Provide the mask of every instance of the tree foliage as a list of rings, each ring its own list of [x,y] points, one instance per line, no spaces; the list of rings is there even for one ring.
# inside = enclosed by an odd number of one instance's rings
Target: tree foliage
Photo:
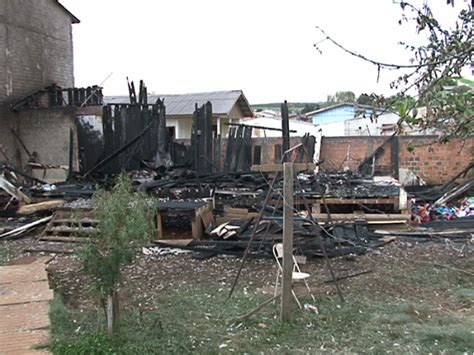
[[[454,27],[446,29],[437,19],[426,1],[420,9],[405,1],[397,2],[402,11],[402,18],[399,22],[400,25],[414,25],[414,31],[422,41],[422,45],[402,44],[412,55],[410,62],[405,64],[379,62],[347,48],[329,36],[321,29],[319,30],[327,37],[322,41],[327,40],[349,54],[359,58],[376,66],[378,73],[382,70],[399,70],[403,73],[391,84],[391,88],[396,89],[398,94],[393,97],[387,98],[380,95],[374,95],[379,106],[384,106],[388,108],[398,108],[401,117],[400,128],[403,122],[423,128],[434,128],[441,132],[441,140],[445,141],[453,137],[466,137],[474,133],[474,118],[472,109],[474,102],[474,89],[472,82],[462,79],[462,71],[467,68],[473,63],[474,47],[473,31],[474,15],[472,5],[468,2],[463,2]],[[425,108],[424,114],[416,114],[415,108]]]
[[[153,219],[153,211],[145,194],[133,191],[130,179],[125,175],[121,175],[111,191],[100,190],[94,196],[94,209],[95,215],[98,220],[98,232],[91,236],[91,241],[82,252],[82,260],[85,272],[92,277],[95,288],[102,298],[106,298],[115,291],[120,281],[121,267],[132,262],[136,252],[136,248],[149,241],[154,232]]]
[[[373,94],[369,95],[369,94],[364,93],[360,95],[359,95],[356,101],[358,103],[356,104],[365,105],[370,105],[372,106],[378,104],[377,100],[377,96]]]
[[[327,102],[328,104],[347,103],[352,103],[356,101],[356,99],[355,94],[351,91],[338,91],[333,95],[328,95],[327,98]]]
[[[317,103],[306,103],[303,108],[302,108],[300,113],[303,114],[317,110],[321,108],[321,105]]]

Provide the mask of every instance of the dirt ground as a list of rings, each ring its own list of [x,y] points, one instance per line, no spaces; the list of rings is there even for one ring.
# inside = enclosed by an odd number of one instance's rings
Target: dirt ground
[[[430,270],[463,270],[454,273],[462,281],[473,280],[474,250],[473,244],[413,243],[395,241],[364,255],[334,258],[330,262],[336,274],[341,277],[360,272],[368,273],[338,281],[343,294],[360,295],[370,293],[371,297],[397,296],[401,299],[414,299],[428,297],[448,309],[466,307],[465,312],[472,307],[472,302],[461,306],[457,303],[451,303],[447,294],[435,292],[428,295],[422,293],[431,292],[425,285],[430,282]],[[138,253],[135,262],[124,269],[120,296],[122,306],[126,308],[138,307],[144,310],[152,310],[153,306],[162,294],[184,285],[196,285],[219,289],[226,292],[230,289],[242,259],[233,257],[219,256],[208,259],[194,259],[190,253],[181,253],[177,255],[146,255]],[[49,264],[48,269],[51,287],[61,296],[68,307],[77,308],[88,308],[98,303],[88,285],[90,283],[82,273],[80,260],[76,254],[57,254]],[[276,264],[273,259],[249,259],[244,265],[237,289],[271,293],[275,282]],[[326,264],[323,259],[309,259],[302,269],[311,274],[309,283],[314,295],[336,295],[336,289],[333,283],[328,282],[331,278]],[[42,255],[37,253],[22,253],[23,249],[35,241],[31,237],[16,240],[0,242],[1,258],[2,264],[27,263],[32,255]],[[446,280],[448,284],[457,280]]]

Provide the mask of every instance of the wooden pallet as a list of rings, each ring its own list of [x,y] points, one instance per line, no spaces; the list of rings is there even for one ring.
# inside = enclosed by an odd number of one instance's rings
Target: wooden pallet
[[[52,219],[44,230],[39,239],[42,241],[65,242],[78,243],[87,242],[91,234],[96,232],[96,228],[99,221],[95,219],[91,210],[82,209],[78,210],[66,209],[61,209],[55,212]]]
[[[411,202],[408,198],[405,191],[401,190],[400,196],[392,197],[362,198],[323,198],[310,199],[309,202],[311,204],[313,216],[319,221],[328,221],[329,217],[326,211],[326,205],[330,212],[335,210],[339,205],[352,206],[352,212],[344,213],[331,213],[331,219],[335,221],[366,221],[371,224],[392,224],[405,223],[411,219]],[[391,212],[381,213],[387,210]]]
[[[363,211],[357,210],[352,213],[345,213],[331,214],[331,222],[350,222],[363,221],[369,224],[405,224],[410,220],[411,216],[410,214],[375,214],[373,213],[367,214]],[[313,217],[319,224],[323,224],[329,221],[329,216],[325,213],[312,213]]]

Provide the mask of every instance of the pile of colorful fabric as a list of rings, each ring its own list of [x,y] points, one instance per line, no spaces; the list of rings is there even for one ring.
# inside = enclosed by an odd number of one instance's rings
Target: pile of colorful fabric
[[[412,204],[412,223],[415,224],[437,220],[448,220],[470,216],[474,216],[474,197],[468,197],[458,202],[457,206],[441,206],[433,205],[428,203],[422,204]]]
[[[460,207],[458,211],[457,212],[457,216],[460,217],[474,216],[474,197],[468,197],[470,198],[465,198],[462,202]]]

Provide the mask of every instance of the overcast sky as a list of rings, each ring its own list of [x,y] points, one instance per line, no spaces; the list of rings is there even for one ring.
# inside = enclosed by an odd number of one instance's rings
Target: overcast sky
[[[320,101],[336,91],[351,90],[358,94],[365,92],[390,93],[389,84],[395,73],[382,72],[379,83],[376,82],[377,72],[375,67],[347,55],[327,42],[321,44],[322,55],[312,46],[323,37],[315,28],[316,24],[325,29],[327,33],[346,46],[377,60],[389,62],[407,63],[410,57],[397,43],[402,40],[411,42],[415,40],[413,28],[397,25],[401,15],[400,7],[389,0],[224,0],[60,0],[64,5],[80,19],[81,23],[73,26],[76,86],[100,84],[110,73],[114,74],[104,83],[105,95],[127,94],[126,75],[136,81],[144,79],[149,91],[159,94],[185,93],[207,91],[242,89],[251,104],[288,101]],[[456,18],[457,11],[446,5],[446,0],[430,0],[442,20],[451,21]]]

